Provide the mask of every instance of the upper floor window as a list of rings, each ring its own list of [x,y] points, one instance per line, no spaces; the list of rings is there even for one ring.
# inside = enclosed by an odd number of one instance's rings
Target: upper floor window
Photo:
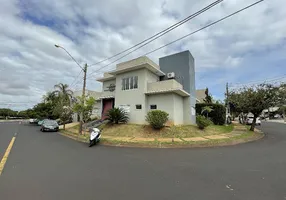
[[[137,89],[138,87],[138,76],[134,76],[134,77],[123,78],[122,81],[122,90],[124,90]]]

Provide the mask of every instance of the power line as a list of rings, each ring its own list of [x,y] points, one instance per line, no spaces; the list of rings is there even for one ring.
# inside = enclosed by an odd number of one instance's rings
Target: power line
[[[265,0],[260,0],[243,8],[235,12],[220,19],[205,26],[184,36],[177,39],[160,47],[153,50],[141,56],[145,56],[150,54],[161,49],[174,43],[192,35],[196,33],[214,25],[231,17],[245,10],[250,8],[251,7],[264,1]],[[120,58],[102,67],[101,69],[93,71],[90,75],[91,75],[100,70],[112,64],[122,58],[121,56]],[[129,55],[130,54],[126,54],[125,56]]]
[[[77,79],[79,78],[82,72],[82,70],[81,70],[77,77],[74,79],[70,86],[71,88],[74,84],[78,83]]]
[[[259,82],[268,81],[279,79],[282,79],[286,77],[286,74],[281,75],[283,76],[278,76],[266,79],[263,79],[252,81],[245,83],[231,83],[231,85],[243,85],[251,83]]]
[[[232,88],[244,86],[249,85],[261,83],[265,83],[274,82],[282,79],[286,79],[286,74],[285,74],[282,76],[276,77],[268,79],[259,80],[247,82],[248,83],[238,83],[234,85],[232,83],[230,87]]]
[[[127,56],[134,52],[150,43],[155,40],[161,37],[167,33],[178,27],[183,24],[201,14],[205,12],[212,7],[223,1],[224,0],[218,0],[220,1],[216,1],[206,7],[191,15],[177,23],[166,29],[147,39],[142,42],[135,45],[127,50],[126,50],[119,54],[119,55],[129,50],[135,48],[133,47],[139,46],[131,51],[106,65],[96,70],[91,72],[90,75],[96,72],[101,70],[101,69],[106,67]],[[149,42],[143,43],[146,41],[147,41]],[[149,41],[147,40],[151,40]],[[141,45],[139,44],[143,44]]]
[[[188,34],[173,41],[169,43],[151,51],[143,55],[144,56],[148,55],[163,48],[172,44],[176,42],[192,35],[207,28],[227,19],[251,7],[252,7],[257,4],[262,2],[263,1],[265,0],[261,0],[259,1],[258,1],[235,12],[220,19],[205,26],[195,31]]]
[[[89,65],[89,67],[96,65],[97,65],[120,55],[142,44],[146,42],[148,43],[145,44],[139,47],[132,51],[132,52],[148,44],[153,41],[169,32],[185,23],[199,15],[204,12],[216,5],[220,3],[225,0],[217,0],[206,7],[195,13],[187,17],[180,21],[165,29],[146,39],[139,43],[138,43],[131,47],[110,57],[107,58],[96,63]],[[149,41],[150,39],[151,41]]]

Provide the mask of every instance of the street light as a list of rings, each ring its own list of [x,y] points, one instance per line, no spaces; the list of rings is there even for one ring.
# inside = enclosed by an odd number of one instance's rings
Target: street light
[[[64,50],[73,60],[83,71],[84,73],[84,80],[83,84],[82,99],[82,108],[83,108],[85,101],[85,95],[86,81],[86,77],[87,69],[88,65],[86,63],[83,68],[75,59],[65,48],[57,44],[53,45],[57,48],[60,48]],[[83,119],[83,110],[81,113],[80,120],[79,133],[80,135],[82,131]]]
[[[76,60],[65,48],[57,44],[53,45],[57,48],[60,48],[64,50],[74,61],[83,71],[84,69]]]

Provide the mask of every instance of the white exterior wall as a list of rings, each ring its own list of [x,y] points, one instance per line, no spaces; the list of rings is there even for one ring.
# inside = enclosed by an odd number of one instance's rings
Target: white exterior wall
[[[150,105],[157,105],[157,110],[161,110],[167,112],[169,115],[169,121],[175,123],[174,120],[175,120],[174,115],[174,94],[170,93],[165,93],[167,94],[155,94],[148,96],[147,105],[148,103],[148,108],[147,112],[152,111],[150,108]]]
[[[181,84],[176,81],[177,80],[171,79],[170,80],[166,80],[157,82],[154,82],[148,83],[148,91],[158,91],[162,90],[179,89],[183,89]]]
[[[147,89],[147,85],[146,78],[147,70],[145,69],[139,69],[141,70],[137,70],[128,72],[121,74],[116,75],[116,81],[115,102],[115,107],[119,107],[123,105],[128,105],[130,108],[129,116],[130,118],[129,123],[145,124],[146,106],[146,97],[145,92]],[[136,89],[126,90],[122,90],[122,79],[125,78],[131,77],[134,76],[138,76],[138,88]],[[138,110],[137,111],[136,107],[137,104],[142,106],[142,109]]]
[[[184,111],[185,113],[184,106],[184,97],[182,97],[176,94],[174,94],[174,124],[177,125],[184,124]]]
[[[102,96],[113,96],[115,95],[115,91],[112,92],[108,91],[110,89],[108,88],[111,84],[115,84],[117,88],[116,81],[116,79],[113,80],[105,81],[104,81],[102,85]],[[120,84],[119,88],[121,86]],[[115,89],[116,91],[116,88]]]
[[[148,70],[146,70],[146,82],[149,83],[158,82],[159,81],[159,77],[155,74]]]
[[[100,120],[101,116],[102,108],[101,104],[101,100],[97,100],[93,108],[91,117],[98,117]]]
[[[150,111],[151,111],[150,106],[151,105],[157,105],[157,110],[161,110],[167,112],[169,115],[169,121],[170,121],[175,125],[179,125],[184,123],[184,114],[183,97],[173,93],[164,93],[162,94],[155,94],[149,95],[147,100],[148,108],[147,112]]]
[[[184,118],[184,124],[192,124],[191,117],[191,113],[192,115],[191,111],[190,98],[191,97],[185,97],[183,100],[184,116],[183,114]]]

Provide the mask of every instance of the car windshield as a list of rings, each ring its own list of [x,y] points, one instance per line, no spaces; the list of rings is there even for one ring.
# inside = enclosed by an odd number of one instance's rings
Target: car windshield
[[[48,120],[50,121],[44,121],[44,124],[47,125],[57,125],[57,123],[58,122],[54,121]]]

